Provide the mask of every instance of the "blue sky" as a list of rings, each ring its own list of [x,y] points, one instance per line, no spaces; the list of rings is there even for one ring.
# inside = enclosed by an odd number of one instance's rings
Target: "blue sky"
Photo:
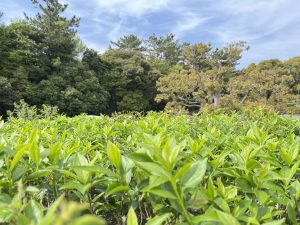
[[[250,46],[250,50],[245,52],[241,61],[241,67],[253,62],[258,62],[263,59],[278,58],[284,60],[294,56],[300,55],[300,0],[61,0],[69,5],[67,16],[75,14],[81,18],[81,24],[78,31],[79,35],[86,45],[101,52],[105,51],[110,41],[115,40],[126,34],[135,34],[144,39],[154,33],[158,35],[164,35],[171,32],[177,35],[181,41],[193,43],[200,42],[210,42],[217,47],[221,47],[232,41],[245,40]],[[34,9],[29,0],[0,0],[0,11],[4,12],[3,21],[7,23],[14,19],[23,17],[23,12],[34,15]]]

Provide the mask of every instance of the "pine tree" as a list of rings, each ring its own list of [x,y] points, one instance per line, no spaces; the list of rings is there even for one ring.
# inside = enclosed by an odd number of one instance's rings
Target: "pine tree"
[[[44,0],[41,2],[37,0],[31,0],[34,5],[40,12],[33,18],[26,16],[27,19],[33,27],[40,31],[42,36],[40,42],[41,42],[40,51],[40,55],[45,57],[48,74],[58,70],[65,64],[73,61],[77,55],[78,39],[76,35],[79,24],[80,19],[75,16],[69,19],[61,15],[66,11],[68,4],[62,4],[57,0]]]

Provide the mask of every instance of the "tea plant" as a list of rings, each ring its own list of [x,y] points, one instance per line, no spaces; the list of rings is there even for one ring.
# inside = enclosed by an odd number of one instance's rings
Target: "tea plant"
[[[201,115],[187,116],[174,116],[163,113],[150,113],[146,116],[134,115],[122,115],[90,117],[84,115],[70,118],[61,115],[54,118],[29,120],[21,118],[11,118],[6,122],[0,121],[0,223],[21,225],[26,224],[71,224],[103,224],[105,219],[107,224],[126,224],[130,225],[143,224],[151,225],[168,224],[186,225],[195,224],[255,224],[275,225],[280,224],[300,224],[300,169],[300,121],[257,110],[229,114],[208,112]]]

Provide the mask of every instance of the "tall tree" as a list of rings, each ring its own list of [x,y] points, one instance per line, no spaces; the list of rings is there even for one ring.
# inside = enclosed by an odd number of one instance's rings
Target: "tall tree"
[[[31,91],[32,85],[30,82],[30,78],[37,74],[43,74],[43,66],[40,62],[40,59],[36,55],[36,50],[37,46],[33,40],[38,37],[38,35],[31,25],[23,21],[15,21],[6,26],[0,24],[0,74],[2,82],[7,83],[3,86],[2,93],[5,89],[10,96],[5,98],[2,94],[2,101],[6,103],[1,105],[1,109],[2,113],[12,109],[14,101],[18,101],[23,98],[28,100],[28,95]],[[12,92],[7,89],[10,85]]]
[[[52,75],[46,80],[42,81],[36,86],[34,96],[32,96],[39,105],[41,103],[58,106],[60,110],[68,115],[74,116],[81,113],[85,113],[98,115],[107,111],[109,95],[107,91],[104,89],[103,85],[99,80],[95,72],[91,70],[83,64],[74,62],[64,66],[60,71]]]
[[[280,60],[266,60],[256,65],[252,64],[242,71],[242,74],[230,80],[230,95],[227,96],[227,101],[222,102],[229,107],[232,103],[235,107],[248,106],[254,106],[263,105],[274,110],[286,113],[296,112],[296,108],[291,104],[295,99],[296,96],[293,93],[293,89],[289,88],[295,83],[293,76],[289,74],[284,65]]]
[[[157,85],[158,93],[155,99],[157,102],[166,101],[167,103],[165,109],[173,111],[189,111],[191,112],[198,111],[203,103],[205,103],[206,94],[204,91],[203,84],[198,72],[194,69],[188,70],[181,68],[181,66],[176,66],[178,67],[174,67],[172,72],[165,76],[163,76],[158,80]]]
[[[193,45],[189,44],[190,43],[185,43],[183,47],[183,58],[185,65],[186,65],[190,68],[194,69],[198,71],[205,71],[209,69],[211,69],[211,57],[213,48],[212,47],[210,43],[206,44],[202,43],[197,43]]]
[[[155,70],[146,60],[140,52],[135,51],[113,50],[109,50],[102,55],[101,59],[108,64],[110,68],[107,72],[106,77],[106,87],[109,91],[110,95],[110,106],[111,112],[116,111],[139,111],[151,109],[151,107],[154,102],[156,91],[155,83],[159,76],[159,71]]]
[[[144,51],[145,49],[142,45],[142,40],[141,40],[135,35],[131,34],[129,35],[125,35],[115,42],[113,41],[111,41],[112,46],[113,44],[114,49],[122,50],[133,51]]]
[[[35,83],[37,75],[41,80],[45,73],[44,66],[44,58],[39,55],[39,49],[41,46],[38,42],[42,39],[39,31],[29,24],[28,22],[20,20],[21,21],[15,21],[10,24],[4,28],[3,33],[0,39],[1,45],[0,49],[1,53],[0,60],[0,73],[5,74],[8,76],[21,66],[28,72],[28,78]]]
[[[238,63],[241,57],[242,52],[248,48],[245,42],[235,42],[230,44],[229,44],[223,48],[219,49],[218,48],[213,51],[211,55],[210,64],[211,68],[203,72],[203,78],[207,93],[211,97],[211,101],[215,107],[218,107],[220,103],[220,99],[228,87],[228,83],[229,79],[233,76],[236,71],[235,67]]]
[[[0,87],[1,85],[0,92],[0,116],[4,115],[4,116],[6,115],[6,111],[12,107],[13,106],[13,102],[16,100],[14,94],[13,88],[8,78],[1,76],[0,77]]]
[[[109,65],[101,59],[101,58],[95,50],[91,49],[86,49],[83,54],[82,61],[83,64],[89,68],[89,69],[94,71],[101,82],[104,78],[104,75],[107,71],[109,69]]]
[[[175,65],[180,59],[180,58],[182,51],[182,47],[179,43],[179,39],[175,39],[175,35],[171,33],[164,36],[162,36],[158,37],[154,34],[150,36],[146,41],[145,39],[145,44],[147,48],[147,54],[151,57],[158,60],[164,60],[164,62],[170,66]]]
[[[287,73],[293,76],[295,82],[294,83],[290,88],[292,89],[295,96],[295,99],[292,104],[296,109],[297,107],[296,113],[300,113],[300,56],[296,57],[294,57],[290,59],[285,62],[284,63],[285,68],[287,69]]]
[[[292,75],[295,81],[295,82],[291,88],[293,89],[293,91],[296,95],[300,95],[300,56],[298,56],[290,59],[285,62],[284,61],[284,66],[286,69],[288,74]]]
[[[39,49],[40,51],[40,55],[45,58],[46,62],[47,69],[47,73],[50,74],[66,63],[71,62],[77,56],[78,52],[78,46],[79,42],[77,36],[76,37],[77,28],[79,25],[79,19],[75,16],[69,19],[62,15],[66,10],[68,6],[67,4],[62,4],[57,0],[44,0],[40,1],[36,0],[31,0],[34,5],[40,12],[33,18],[26,16],[27,20],[31,23],[33,27],[40,31],[42,37],[40,41],[41,45]]]
[[[166,96],[170,96],[171,92],[171,101],[174,101],[174,96],[176,96],[175,101],[179,102],[183,106],[190,108],[189,105],[196,105],[200,107],[205,104],[209,105],[213,104],[217,108],[220,104],[220,98],[228,92],[228,82],[235,72],[235,66],[241,57],[241,53],[246,47],[245,42],[238,42],[236,43],[232,43],[220,49],[213,49],[210,44],[204,44],[200,43],[193,45],[185,44],[183,50],[183,57],[185,70],[182,72],[178,71],[172,72],[167,75],[160,78],[157,84],[159,93],[156,99],[159,101],[162,99],[167,99]],[[170,92],[169,87],[174,91]],[[195,84],[190,84],[195,81]],[[174,85],[172,88],[170,84]]]

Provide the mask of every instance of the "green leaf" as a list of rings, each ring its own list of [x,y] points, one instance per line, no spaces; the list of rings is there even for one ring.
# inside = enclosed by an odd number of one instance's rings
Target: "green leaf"
[[[57,169],[55,170],[65,175],[73,178],[77,180],[78,180],[78,179],[77,175],[72,172],[71,172],[67,170],[61,169]]]
[[[138,225],[138,220],[135,212],[133,208],[131,207],[130,207],[127,217],[127,225]]]
[[[205,214],[199,216],[195,216],[192,220],[194,224],[196,224],[206,222],[218,222],[219,220],[219,218],[215,211],[208,211],[206,212],[205,213]]]
[[[207,158],[206,158],[193,163],[193,164],[190,168],[184,175],[181,180],[181,184],[183,189],[190,188],[196,188],[199,184],[203,178],[205,174],[207,165]]]
[[[54,224],[54,222],[56,218],[56,212],[59,206],[62,202],[64,198],[65,197],[61,196],[59,198],[55,200],[48,209],[46,215],[38,221],[37,225],[52,224]]]
[[[29,171],[29,169],[27,169],[24,165],[20,165],[14,168],[16,169],[13,169],[12,174],[12,180],[15,182],[21,178],[25,173]]]
[[[146,225],[161,225],[173,214],[171,213],[166,213],[162,215],[158,215],[154,217],[147,221]]]
[[[170,138],[172,139],[167,140],[165,145],[163,146],[162,151],[162,157],[164,158],[165,162],[169,169],[173,169],[174,165],[175,167],[175,162],[179,153],[180,152],[182,148],[180,145],[176,145],[176,141],[174,137]]]
[[[295,225],[297,224],[297,219],[296,214],[295,210],[296,211],[292,206],[291,204],[288,204],[287,208],[288,216],[289,220]]]
[[[188,208],[195,209],[195,210],[202,209],[208,202],[207,198],[204,196],[202,196],[202,193],[197,192],[192,196],[191,197],[189,201],[188,201],[186,205]]]
[[[294,181],[290,186],[291,190],[291,193],[292,191],[295,195],[296,200],[299,200],[300,198],[300,182],[298,180]]]
[[[283,219],[275,221],[268,222],[261,224],[264,225],[280,225],[284,224],[285,221],[284,217]]]
[[[215,197],[215,189],[212,178],[210,177],[212,176],[209,176],[207,188],[206,193],[210,200],[213,200]]]
[[[26,217],[33,221],[37,222],[43,215],[43,207],[37,202],[33,200],[30,200],[27,204],[25,208],[25,213]]]
[[[32,161],[35,163],[36,167],[39,167],[40,162],[41,158],[41,156],[38,144],[36,143],[32,143],[29,148],[29,155]]]
[[[24,215],[19,215],[16,222],[17,225],[35,225],[34,221],[32,220],[31,220]]]
[[[109,186],[106,192],[107,192],[106,195],[106,196],[110,196],[111,195],[118,192],[125,191],[129,190],[129,187],[127,186],[115,184],[114,184],[110,186]]]
[[[27,146],[25,145],[23,145],[17,152],[14,157],[10,165],[10,166],[9,170],[12,171],[18,162],[23,156],[25,153],[27,149]]]
[[[279,185],[272,181],[268,181],[264,182],[262,187],[266,189],[276,191],[284,193],[283,192],[283,188]]]
[[[151,176],[150,176],[149,180],[149,184],[140,191],[144,192],[149,191],[151,189],[161,185],[162,184],[168,181],[168,180],[161,177]]]
[[[71,169],[82,170],[98,174],[105,174],[112,177],[116,177],[116,174],[114,173],[110,170],[99,165],[88,165],[86,166],[70,166],[69,168]]]
[[[84,185],[76,181],[71,181],[67,182],[63,185],[60,186],[59,190],[73,190],[71,189],[77,190],[82,194],[84,195],[92,186],[92,183],[87,183],[89,184]]]
[[[246,224],[260,225],[260,224],[256,218],[252,217],[244,217],[240,219],[244,221],[248,223]]]
[[[30,174],[29,176],[25,177],[25,178],[27,181],[37,179],[41,177],[45,177],[49,175],[52,171],[53,170],[47,169],[43,169],[39,170]]]
[[[129,155],[129,158],[135,161],[140,162],[153,162],[149,155],[148,155],[144,153],[139,153],[135,152],[137,153],[133,153]]]
[[[240,224],[236,219],[235,217],[234,217],[230,214],[217,210],[216,212],[218,216],[220,222],[222,222],[222,224],[227,225],[240,225]]]
[[[84,166],[89,165],[89,163],[85,156],[79,153],[75,153],[72,157],[71,165],[74,166]],[[77,178],[81,183],[85,184],[87,183],[90,176],[90,173],[88,171],[79,169],[74,169],[75,172],[77,176]]]
[[[295,174],[299,168],[300,162],[300,160],[298,160],[292,167],[289,172],[288,180],[289,178],[289,180],[292,179]]]
[[[284,149],[280,149],[279,154],[282,159],[286,164],[290,165],[292,162],[292,155],[290,155],[288,151]]]
[[[236,187],[234,186],[229,186],[225,188],[225,193],[226,193],[225,195],[227,200],[231,199],[237,196],[238,192]]]
[[[220,198],[216,198],[214,201],[215,205],[216,205],[223,211],[227,213],[230,213],[230,209],[227,203],[224,199]]]
[[[191,163],[187,163],[184,165],[176,172],[175,177],[177,179],[181,179],[187,172],[193,164]]]
[[[135,163],[138,167],[142,169],[148,173],[154,176],[160,177],[169,178],[169,173],[162,167],[156,163],[148,162],[135,162]]]
[[[225,192],[226,194],[225,189],[225,188],[220,178],[218,176],[217,181],[218,187],[218,191],[221,197],[222,195],[223,199],[225,196]]]
[[[236,182],[236,186],[242,190],[240,191],[251,193],[253,192],[251,184],[244,178],[241,177],[237,179]]]
[[[249,159],[248,161],[247,159],[246,166],[247,170],[252,171],[250,170],[259,169],[261,168],[261,166],[257,161],[253,159]]]
[[[101,219],[91,215],[85,215],[71,222],[69,225],[104,225],[106,224],[104,220]]]
[[[121,156],[119,148],[117,146],[110,142],[108,142],[107,149],[107,154],[109,159],[114,166],[119,173],[121,169]]]
[[[122,182],[125,181],[127,185],[128,184],[130,183],[133,175],[132,170],[132,169],[134,166],[135,165],[131,159],[126,157],[122,157],[122,160],[120,174],[122,178]]]
[[[173,199],[177,199],[175,193],[173,193],[173,192],[169,190],[156,187],[157,188],[154,188],[148,191],[151,193],[165,198]]]
[[[256,191],[254,192],[259,202],[263,205],[268,202],[270,198],[269,194],[265,193],[267,192],[261,191]]]
[[[28,186],[25,190],[26,192],[33,193],[38,193],[40,191],[37,187],[33,186]]]
[[[61,142],[58,142],[56,143],[50,147],[48,158],[49,158],[50,162],[53,162],[59,157],[60,153],[61,149],[62,151],[62,146]]]

